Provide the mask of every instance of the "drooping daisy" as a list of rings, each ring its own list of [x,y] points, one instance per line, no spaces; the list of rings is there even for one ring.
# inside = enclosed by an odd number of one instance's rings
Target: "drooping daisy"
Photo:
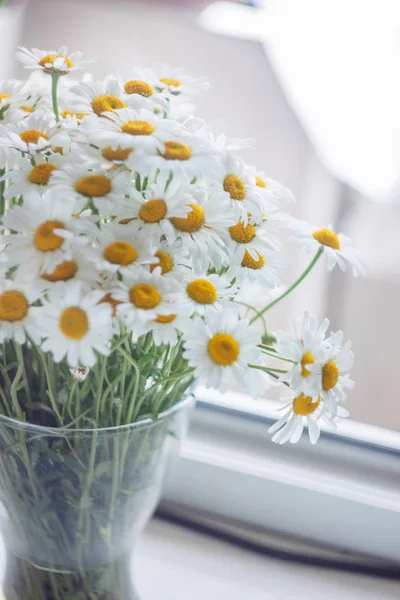
[[[326,362],[327,352],[327,347],[325,341],[325,335],[329,326],[329,320],[325,318],[319,326],[316,318],[306,311],[302,319],[297,318],[292,320],[293,333],[289,333],[282,331],[276,331],[277,342],[275,348],[278,354],[295,362],[289,372],[282,376],[282,380],[287,382],[295,392],[302,392],[313,397],[320,395],[322,391],[322,383],[320,367]]]
[[[174,239],[180,238],[185,246],[190,250],[195,268],[204,272],[208,267],[211,261],[218,270],[223,264],[227,264],[228,258],[226,247],[218,233],[218,229],[233,225],[236,221],[228,203],[222,200],[218,204],[208,193],[208,188],[204,185],[192,185],[187,199],[187,203],[191,210],[185,218],[174,217],[170,220],[174,228]]]
[[[176,122],[168,119],[163,119],[146,109],[135,110],[131,108],[125,108],[111,112],[104,112],[101,119],[85,120],[85,130],[89,139],[92,143],[105,142],[113,148],[119,147],[124,148],[134,148],[130,158],[133,165],[135,162],[135,153],[142,152],[153,154],[162,146],[162,142],[182,133],[182,126]]]
[[[256,185],[252,179],[246,172],[244,164],[238,159],[234,157],[229,153],[225,153],[223,160],[220,164],[219,171],[215,182],[212,187],[218,199],[223,198],[230,202],[231,208],[237,216],[237,220],[242,219],[246,225],[250,214],[256,220],[260,220],[263,210],[263,200]]]
[[[261,371],[251,368],[251,364],[262,364],[262,357],[258,346],[260,339],[258,332],[250,327],[247,320],[239,320],[236,311],[225,310],[209,312],[205,315],[204,320],[200,317],[195,317],[184,332],[184,355],[190,366],[194,368],[198,380],[205,385],[225,392],[232,381],[241,389],[245,388],[249,394],[256,396],[266,390],[267,385],[266,379]]]
[[[18,47],[18,51],[15,58],[24,65],[28,69],[37,69],[42,70],[46,73],[51,75],[55,73],[62,75],[68,74],[70,72],[81,68],[94,61],[94,58],[82,61],[82,52],[68,53],[68,48],[63,46],[56,50],[45,51],[34,48],[30,50],[24,47]]]
[[[52,116],[42,113],[32,113],[28,118],[16,123],[11,123],[6,126],[0,125],[0,146],[9,149],[11,153],[11,157],[15,157],[17,152],[21,152],[32,155],[51,149],[52,143],[52,137],[56,135],[57,129],[55,121]]]
[[[70,88],[71,93],[75,94],[76,98],[70,108],[73,112],[97,115],[100,118],[104,113],[126,108],[130,102],[129,97],[126,96],[119,80],[112,76],[108,76],[105,80],[96,82],[86,80]]]
[[[129,221],[129,228],[135,232],[141,231],[140,235],[153,237],[159,241],[164,234],[169,239],[175,239],[174,227],[171,222],[171,218],[186,218],[191,209],[187,204],[187,196],[189,189],[189,184],[180,178],[170,178],[168,174],[160,173],[155,182],[150,184],[141,193],[132,187],[129,192],[129,196],[121,197],[115,207],[115,213],[118,220]]]
[[[48,292],[48,299],[44,299],[39,320],[45,340],[42,344],[43,351],[51,351],[55,361],[60,362],[65,356],[71,368],[79,366],[90,367],[97,362],[96,352],[105,356],[109,355],[109,342],[113,334],[112,325],[112,309],[107,303],[98,303],[102,296],[102,290],[83,291],[79,281],[69,283],[59,283]]]
[[[347,341],[343,346],[343,332],[339,331],[326,339],[327,350],[324,363],[315,366],[315,373],[319,374],[321,378],[322,388],[322,396],[329,412],[335,416],[338,409],[338,403],[343,402],[346,398],[346,394],[345,389],[353,389],[354,383],[349,376],[349,372],[353,365],[354,355],[351,349],[351,342]]]
[[[67,164],[61,169],[53,173],[50,184],[53,190],[59,195],[60,199],[64,199],[67,201],[74,197],[78,204],[82,209],[90,200],[103,215],[111,215],[113,202],[117,202],[119,198],[125,194],[127,190],[127,174],[123,172],[116,173],[106,172],[100,169],[95,170],[87,168],[78,164]]]
[[[282,285],[281,273],[287,267],[286,263],[279,258],[279,253],[268,250],[264,250],[263,252],[253,249],[252,255],[246,248],[243,257],[240,262],[240,253],[234,254],[227,272],[225,276],[236,279],[236,284],[239,285],[246,283],[259,283],[269,288],[273,288]]]
[[[126,325],[140,335],[151,329],[151,323],[160,315],[166,315],[177,314],[177,300],[179,296],[177,285],[173,278],[166,278],[161,275],[161,270],[158,266],[152,272],[139,268],[125,272],[117,290],[112,295],[114,299],[120,303],[117,307],[117,313]]]
[[[338,417],[343,418],[348,416],[348,411],[339,406],[337,415],[333,416],[328,414],[320,395],[315,398],[307,396],[303,393],[299,393],[284,409],[284,415],[273,425],[269,428],[269,432],[273,434],[272,441],[281,444],[288,442],[293,443],[297,443],[300,439],[305,425],[308,429],[309,439],[312,444],[316,444],[319,439],[322,425],[333,431],[337,428]]]
[[[35,344],[39,344],[41,340],[41,330],[38,324],[38,307],[33,306],[40,296],[40,290],[34,286],[11,280],[0,279],[0,344],[8,339],[12,339],[21,344],[25,343],[29,337]]]
[[[296,233],[293,239],[308,252],[316,252],[319,248],[323,249],[327,259],[328,270],[331,271],[337,264],[342,271],[346,271],[346,266],[351,267],[354,276],[362,275],[366,275],[366,268],[359,254],[353,247],[350,238],[341,233],[336,233],[331,227],[320,229],[316,229],[305,222],[292,220],[291,227]]]
[[[147,264],[149,265],[153,263],[155,259],[155,247],[150,240],[144,237],[139,237],[127,226],[111,223],[102,227],[99,233],[96,246],[93,250],[94,258],[99,272],[107,271],[117,271],[121,272],[134,266]]]
[[[188,309],[190,314],[196,313],[202,316],[210,311],[219,310],[225,308],[232,307],[231,299],[237,294],[237,288],[231,285],[230,281],[224,277],[214,274],[208,275],[205,273],[187,272],[188,270],[183,267],[184,278],[181,283],[183,288],[183,298],[180,305]]]
[[[81,220],[74,217],[70,214],[74,209],[74,204],[68,205],[47,194],[40,203],[27,199],[22,206],[14,206],[3,218],[3,224],[15,233],[3,236],[3,240],[7,245],[4,255],[10,267],[19,265],[30,268],[34,271],[52,273],[57,266],[67,260],[71,260],[72,254],[72,247],[76,244],[87,244],[86,236],[79,235],[82,233]]]
[[[32,161],[29,157],[20,156],[16,164],[13,169],[8,170],[1,180],[8,180],[8,185],[5,191],[5,197],[8,199],[22,195],[26,198],[32,197],[37,198],[45,191],[52,176],[53,172],[61,168],[65,162],[65,157],[55,153],[50,156],[44,155],[38,158],[33,166]]]

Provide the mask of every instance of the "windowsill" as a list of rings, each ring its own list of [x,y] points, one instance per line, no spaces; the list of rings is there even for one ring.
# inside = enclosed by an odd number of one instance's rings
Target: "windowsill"
[[[264,557],[225,542],[159,519],[153,519],[141,538],[136,551],[135,564],[137,588],[142,597],[148,600],[155,600],[161,597],[165,600],[241,600],[246,597],[255,600],[287,600],[291,598],[307,600],[316,593],[325,600],[336,600],[341,597],[350,600],[398,600],[400,593],[400,583],[386,579],[296,564],[269,557]]]

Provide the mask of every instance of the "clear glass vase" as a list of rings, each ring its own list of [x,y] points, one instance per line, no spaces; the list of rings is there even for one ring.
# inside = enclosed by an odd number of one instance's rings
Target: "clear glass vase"
[[[1,529],[6,549],[6,563],[3,591],[6,600],[136,600],[138,596],[132,580],[132,554],[138,534],[149,519],[157,503],[167,459],[179,441],[192,399],[187,397],[172,408],[160,414],[156,421],[144,420],[131,425],[105,429],[75,430],[41,427],[0,416],[0,507]]]

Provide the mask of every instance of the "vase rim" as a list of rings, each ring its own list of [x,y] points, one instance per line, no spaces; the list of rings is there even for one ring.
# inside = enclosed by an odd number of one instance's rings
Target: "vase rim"
[[[45,435],[50,435],[66,437],[71,437],[77,434],[85,434],[85,435],[97,433],[106,434],[116,433],[121,431],[148,428],[155,426],[162,421],[176,413],[182,408],[189,406],[194,400],[194,396],[192,392],[188,392],[181,400],[171,407],[159,414],[156,420],[149,418],[127,424],[108,427],[95,428],[73,429],[58,427],[49,427],[22,421],[0,414],[0,423],[3,423],[11,427],[41,433]]]

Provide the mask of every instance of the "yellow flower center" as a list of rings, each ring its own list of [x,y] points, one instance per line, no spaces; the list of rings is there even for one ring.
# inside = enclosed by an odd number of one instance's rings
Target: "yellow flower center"
[[[192,150],[188,145],[184,144],[174,141],[167,141],[163,143],[165,148],[164,152],[160,152],[160,154],[164,159],[169,160],[178,160],[182,161],[189,160],[192,155]]]
[[[30,130],[26,130],[19,133],[19,137],[27,144],[38,144],[40,138],[43,138],[44,140],[48,140],[49,138],[46,134],[38,130],[34,129]]]
[[[129,292],[130,299],[133,305],[137,308],[146,310],[155,308],[161,301],[161,297],[159,292],[156,287],[150,284],[143,284],[138,284],[132,287]]]
[[[254,259],[247,250],[246,250],[243,258],[241,264],[244,267],[255,270],[262,268],[262,267],[265,263],[265,259],[264,258],[261,254],[257,252],[258,258],[257,260]]]
[[[167,212],[167,206],[164,200],[160,199],[153,199],[144,203],[139,211],[139,215],[141,219],[147,223],[155,223],[160,221],[166,216]]]
[[[89,175],[82,178],[75,183],[75,190],[80,194],[90,198],[95,197],[101,197],[106,195],[110,192],[112,188],[110,179],[103,175]]]
[[[172,217],[170,220],[173,225],[177,230],[189,233],[193,233],[199,231],[205,222],[205,215],[203,209],[197,204],[189,204],[192,210],[189,212],[185,218],[177,217]]]
[[[224,178],[223,186],[224,190],[230,194],[231,199],[239,201],[244,201],[246,193],[245,188],[244,182],[237,176],[233,175],[229,175]]]
[[[305,352],[301,360],[301,365],[302,369],[301,373],[303,377],[307,377],[311,374],[310,370],[306,368],[307,365],[312,364],[316,361],[314,357],[310,352]]]
[[[153,272],[153,270],[157,267],[161,267],[161,271],[163,275],[164,274],[171,271],[173,267],[173,261],[170,255],[166,253],[161,251],[156,251],[155,256],[159,259],[159,263],[152,263],[150,266],[150,271]]]
[[[166,85],[174,87],[179,87],[182,85],[180,81],[176,79],[172,78],[160,78],[160,81]]]
[[[116,312],[117,306],[122,303],[112,297],[111,293],[106,293],[100,301],[99,304],[104,303],[105,303],[109,304],[112,308],[112,312],[113,316],[116,316]]]
[[[309,396],[305,396],[303,392],[300,395],[293,399],[293,409],[294,413],[300,416],[307,416],[312,414],[316,411],[320,404],[321,400],[320,395],[314,403],[313,398]]]
[[[34,108],[30,106],[24,105],[19,107],[21,108],[20,109],[24,111],[25,112],[29,113],[33,113],[34,112]]]
[[[143,81],[137,80],[129,80],[124,84],[124,89],[127,94],[137,94],[146,97],[153,95],[153,88],[147,83]]]
[[[166,324],[173,322],[176,318],[176,316],[175,314],[172,314],[168,315],[158,315],[155,320],[155,322],[159,323]]]
[[[110,263],[114,264],[118,264],[122,266],[126,266],[133,263],[137,258],[137,251],[132,245],[127,242],[123,241],[116,241],[107,246],[104,251],[104,256]]]
[[[88,113],[75,113],[67,109],[63,111],[61,115],[62,118],[66,118],[68,116],[74,116],[79,120],[83,119],[84,117],[88,115]]]
[[[43,273],[41,277],[50,282],[66,281],[72,279],[76,275],[78,268],[78,264],[74,261],[65,261],[56,266],[56,267],[52,273]]]
[[[328,391],[335,387],[338,381],[340,373],[338,368],[335,362],[331,360],[324,365],[322,369],[322,385],[324,391]]]
[[[54,229],[63,229],[65,228],[62,222],[55,220],[51,220],[43,223],[37,228],[34,237],[34,243],[37,249],[44,252],[53,251],[61,247],[64,241],[64,238],[54,233]]]
[[[78,307],[67,307],[61,314],[59,320],[59,328],[64,335],[70,339],[75,340],[79,340],[85,336],[89,329],[89,322],[85,311]]]
[[[243,222],[239,221],[236,225],[230,227],[229,230],[230,235],[233,240],[239,243],[249,243],[255,237],[256,233],[256,229],[253,225],[249,224],[246,227]]]
[[[267,186],[266,182],[260,177],[258,176],[255,177],[256,181],[256,184],[257,186],[262,188],[266,188]]]
[[[3,100],[10,99],[10,94],[4,93],[0,93],[0,103]]]
[[[124,123],[121,127],[121,131],[125,133],[129,134],[133,136],[148,136],[154,133],[155,129],[154,125],[147,121],[141,120],[131,120]]]
[[[316,240],[321,244],[336,250],[339,250],[341,246],[338,236],[336,233],[327,229],[322,229],[317,231],[313,232],[312,237]]]
[[[13,290],[8,291],[0,295],[0,320],[11,322],[20,321],[24,319],[28,312],[29,304],[23,293]]]
[[[239,358],[240,348],[236,339],[228,334],[220,333],[211,337],[208,343],[208,352],[211,359],[217,364],[223,366],[230,366]]]
[[[102,150],[102,155],[106,160],[113,161],[126,161],[132,152],[134,148],[124,148],[124,149],[119,146],[115,149],[110,146],[108,146]]]
[[[213,304],[217,300],[218,296],[217,290],[215,286],[209,281],[205,279],[198,279],[191,282],[187,285],[187,292],[190,298],[191,298],[196,302],[202,304]]]
[[[29,176],[29,180],[33,183],[40,185],[46,185],[48,182],[53,171],[57,169],[57,167],[50,163],[40,163],[34,167],[30,172]]]
[[[48,63],[54,64],[55,60],[61,58],[63,59],[68,68],[72,68],[74,66],[73,65],[72,61],[68,58],[64,56],[60,55],[46,55],[46,56],[39,60],[38,64],[43,67],[47,68]]]
[[[93,110],[99,117],[105,112],[111,112],[115,110],[125,108],[126,104],[119,98],[111,95],[102,95],[104,96],[99,96],[92,100],[92,106]]]

